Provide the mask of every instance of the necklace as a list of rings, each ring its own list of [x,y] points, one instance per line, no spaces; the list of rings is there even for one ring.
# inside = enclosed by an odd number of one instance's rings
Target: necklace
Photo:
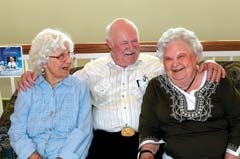
[[[198,71],[196,69],[196,71],[193,78],[186,89],[183,89],[186,93],[188,90],[192,85],[196,78],[197,73]]]

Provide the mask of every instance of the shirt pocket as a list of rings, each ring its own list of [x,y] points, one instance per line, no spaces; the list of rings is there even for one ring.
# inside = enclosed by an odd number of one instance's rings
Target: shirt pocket
[[[150,79],[149,75],[142,73],[138,72],[136,78],[136,82],[138,89],[141,93],[144,93],[148,84],[148,83]]]
[[[59,132],[66,133],[70,132],[71,131],[75,128],[77,127],[78,118],[79,114],[79,103],[73,99],[78,98],[70,93],[62,97],[61,105],[58,109],[58,113],[54,115],[56,116],[55,117],[53,123],[54,129]]]
[[[111,84],[109,80],[107,80],[103,79],[103,80],[98,81],[93,88],[94,92],[97,96],[103,97],[104,96],[108,96],[110,92],[111,86]]]

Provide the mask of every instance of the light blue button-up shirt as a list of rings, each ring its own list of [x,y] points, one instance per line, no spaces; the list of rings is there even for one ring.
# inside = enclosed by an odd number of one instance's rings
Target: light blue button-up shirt
[[[92,110],[90,102],[90,98],[89,87],[86,81],[80,80],[70,75],[59,83],[53,88],[50,85],[42,76],[39,76],[33,88],[29,89],[25,92],[21,91],[18,95],[15,105],[14,113],[11,116],[11,126],[9,130],[10,142],[17,154],[19,159],[27,159],[36,150],[43,158],[52,159],[56,159],[56,157],[61,157],[65,159],[85,159],[92,139]]]

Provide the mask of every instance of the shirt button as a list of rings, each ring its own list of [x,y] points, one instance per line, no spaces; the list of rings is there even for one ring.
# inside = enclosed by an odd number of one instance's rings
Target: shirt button
[[[53,114],[53,111],[52,110],[49,114],[50,118]]]

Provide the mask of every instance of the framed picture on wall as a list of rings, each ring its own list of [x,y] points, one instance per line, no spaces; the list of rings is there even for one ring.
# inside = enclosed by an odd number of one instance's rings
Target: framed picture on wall
[[[23,57],[22,50],[22,46],[0,46],[0,77],[13,76],[20,77],[23,72],[23,60],[22,55]]]

